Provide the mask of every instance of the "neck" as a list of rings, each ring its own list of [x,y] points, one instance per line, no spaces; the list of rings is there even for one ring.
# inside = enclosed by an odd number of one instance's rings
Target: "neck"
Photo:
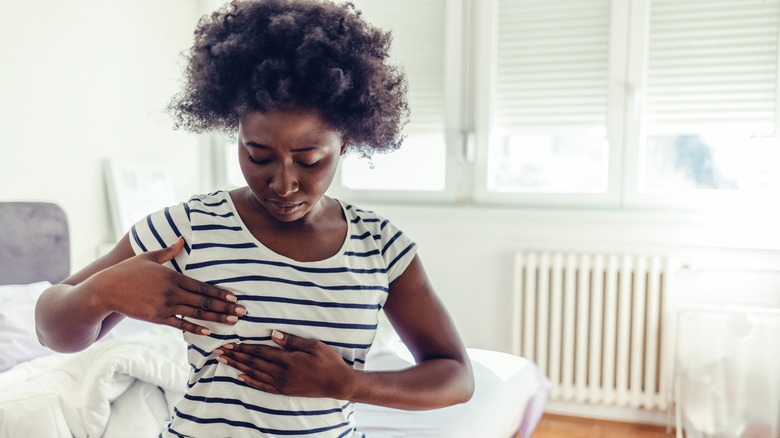
[[[279,220],[270,213],[256,198],[247,186],[245,189],[245,199],[252,211],[258,214],[269,227],[281,231],[290,231],[299,230],[308,227],[317,222],[320,221],[321,217],[326,210],[325,206],[331,201],[331,198],[324,196],[302,217],[296,220],[287,222]]]

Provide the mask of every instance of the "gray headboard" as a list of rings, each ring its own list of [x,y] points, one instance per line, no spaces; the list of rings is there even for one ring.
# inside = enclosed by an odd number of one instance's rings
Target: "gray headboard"
[[[24,284],[47,280],[52,283],[58,283],[70,274],[70,254],[68,225],[64,211],[57,204],[37,202],[0,202],[0,284]]]

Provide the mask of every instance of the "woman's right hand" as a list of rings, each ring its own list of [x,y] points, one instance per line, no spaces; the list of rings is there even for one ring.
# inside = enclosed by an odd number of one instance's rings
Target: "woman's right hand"
[[[227,291],[184,275],[161,265],[176,257],[183,247],[185,241],[181,238],[169,247],[136,255],[97,273],[91,278],[89,287],[95,291],[96,304],[106,310],[132,318],[170,326],[199,335],[209,335],[209,329],[184,319],[184,317],[233,325],[238,321],[238,317],[246,315],[246,309],[236,303],[236,296]]]

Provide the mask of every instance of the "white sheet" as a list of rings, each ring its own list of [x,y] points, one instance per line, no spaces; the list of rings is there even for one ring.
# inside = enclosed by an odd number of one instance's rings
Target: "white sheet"
[[[507,438],[519,431],[524,438],[530,437],[539,421],[550,390],[550,383],[533,362],[511,355],[493,351],[469,349],[476,382],[475,393],[471,400],[467,403],[429,411],[405,411],[360,404],[356,408],[356,416],[360,430],[372,438],[404,438],[408,437],[423,438]],[[383,355],[368,363],[367,369],[384,370],[404,368],[411,365],[410,361],[399,356]]]
[[[31,437],[131,437],[156,436],[169,416],[173,403],[183,395],[187,378],[186,346],[178,331],[165,327],[158,327],[137,335],[105,341],[75,355],[54,354],[19,365],[0,375],[0,438]],[[524,438],[530,437],[541,415],[549,390],[549,382],[532,362],[511,355],[490,351],[469,349],[477,383],[474,397],[468,403],[430,411],[404,411],[368,405],[357,405],[356,416],[360,429],[372,438],[425,437],[467,438],[507,438],[519,430]],[[399,354],[384,354],[372,355],[368,369],[395,369],[409,366],[410,362]]]
[[[47,281],[22,285],[4,285],[0,286],[0,335],[0,372],[7,370],[19,363],[25,362],[41,356],[47,355],[52,352],[41,345],[37,340],[34,311],[37,300],[44,290],[52,285]]]
[[[177,330],[160,327],[138,335],[99,343],[80,353],[73,355],[54,354],[22,364],[0,375],[0,437],[86,437],[155,436],[161,429],[173,402],[183,395],[187,377],[186,347]]]

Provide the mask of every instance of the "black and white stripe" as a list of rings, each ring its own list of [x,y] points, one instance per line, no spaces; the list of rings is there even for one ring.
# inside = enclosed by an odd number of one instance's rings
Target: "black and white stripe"
[[[183,236],[186,243],[185,250],[169,263],[170,267],[199,280],[230,290],[249,313],[233,326],[198,321],[212,330],[209,336],[183,335],[189,344],[188,353],[191,369],[186,396],[176,404],[172,422],[161,437],[195,436],[254,436],[363,437],[353,417],[354,404],[342,400],[287,397],[260,392],[237,380],[238,371],[217,362],[212,350],[229,342],[275,345],[269,338],[272,329],[322,341],[340,354],[346,363],[357,369],[362,369],[377,328],[377,315],[387,299],[390,283],[402,274],[416,253],[415,244],[389,221],[373,213],[341,203],[349,228],[340,252],[324,261],[300,262],[275,253],[256,240],[243,224],[227,192],[216,193],[194,197],[187,202],[153,214],[137,223],[131,231],[131,242],[136,253],[167,247]]]

